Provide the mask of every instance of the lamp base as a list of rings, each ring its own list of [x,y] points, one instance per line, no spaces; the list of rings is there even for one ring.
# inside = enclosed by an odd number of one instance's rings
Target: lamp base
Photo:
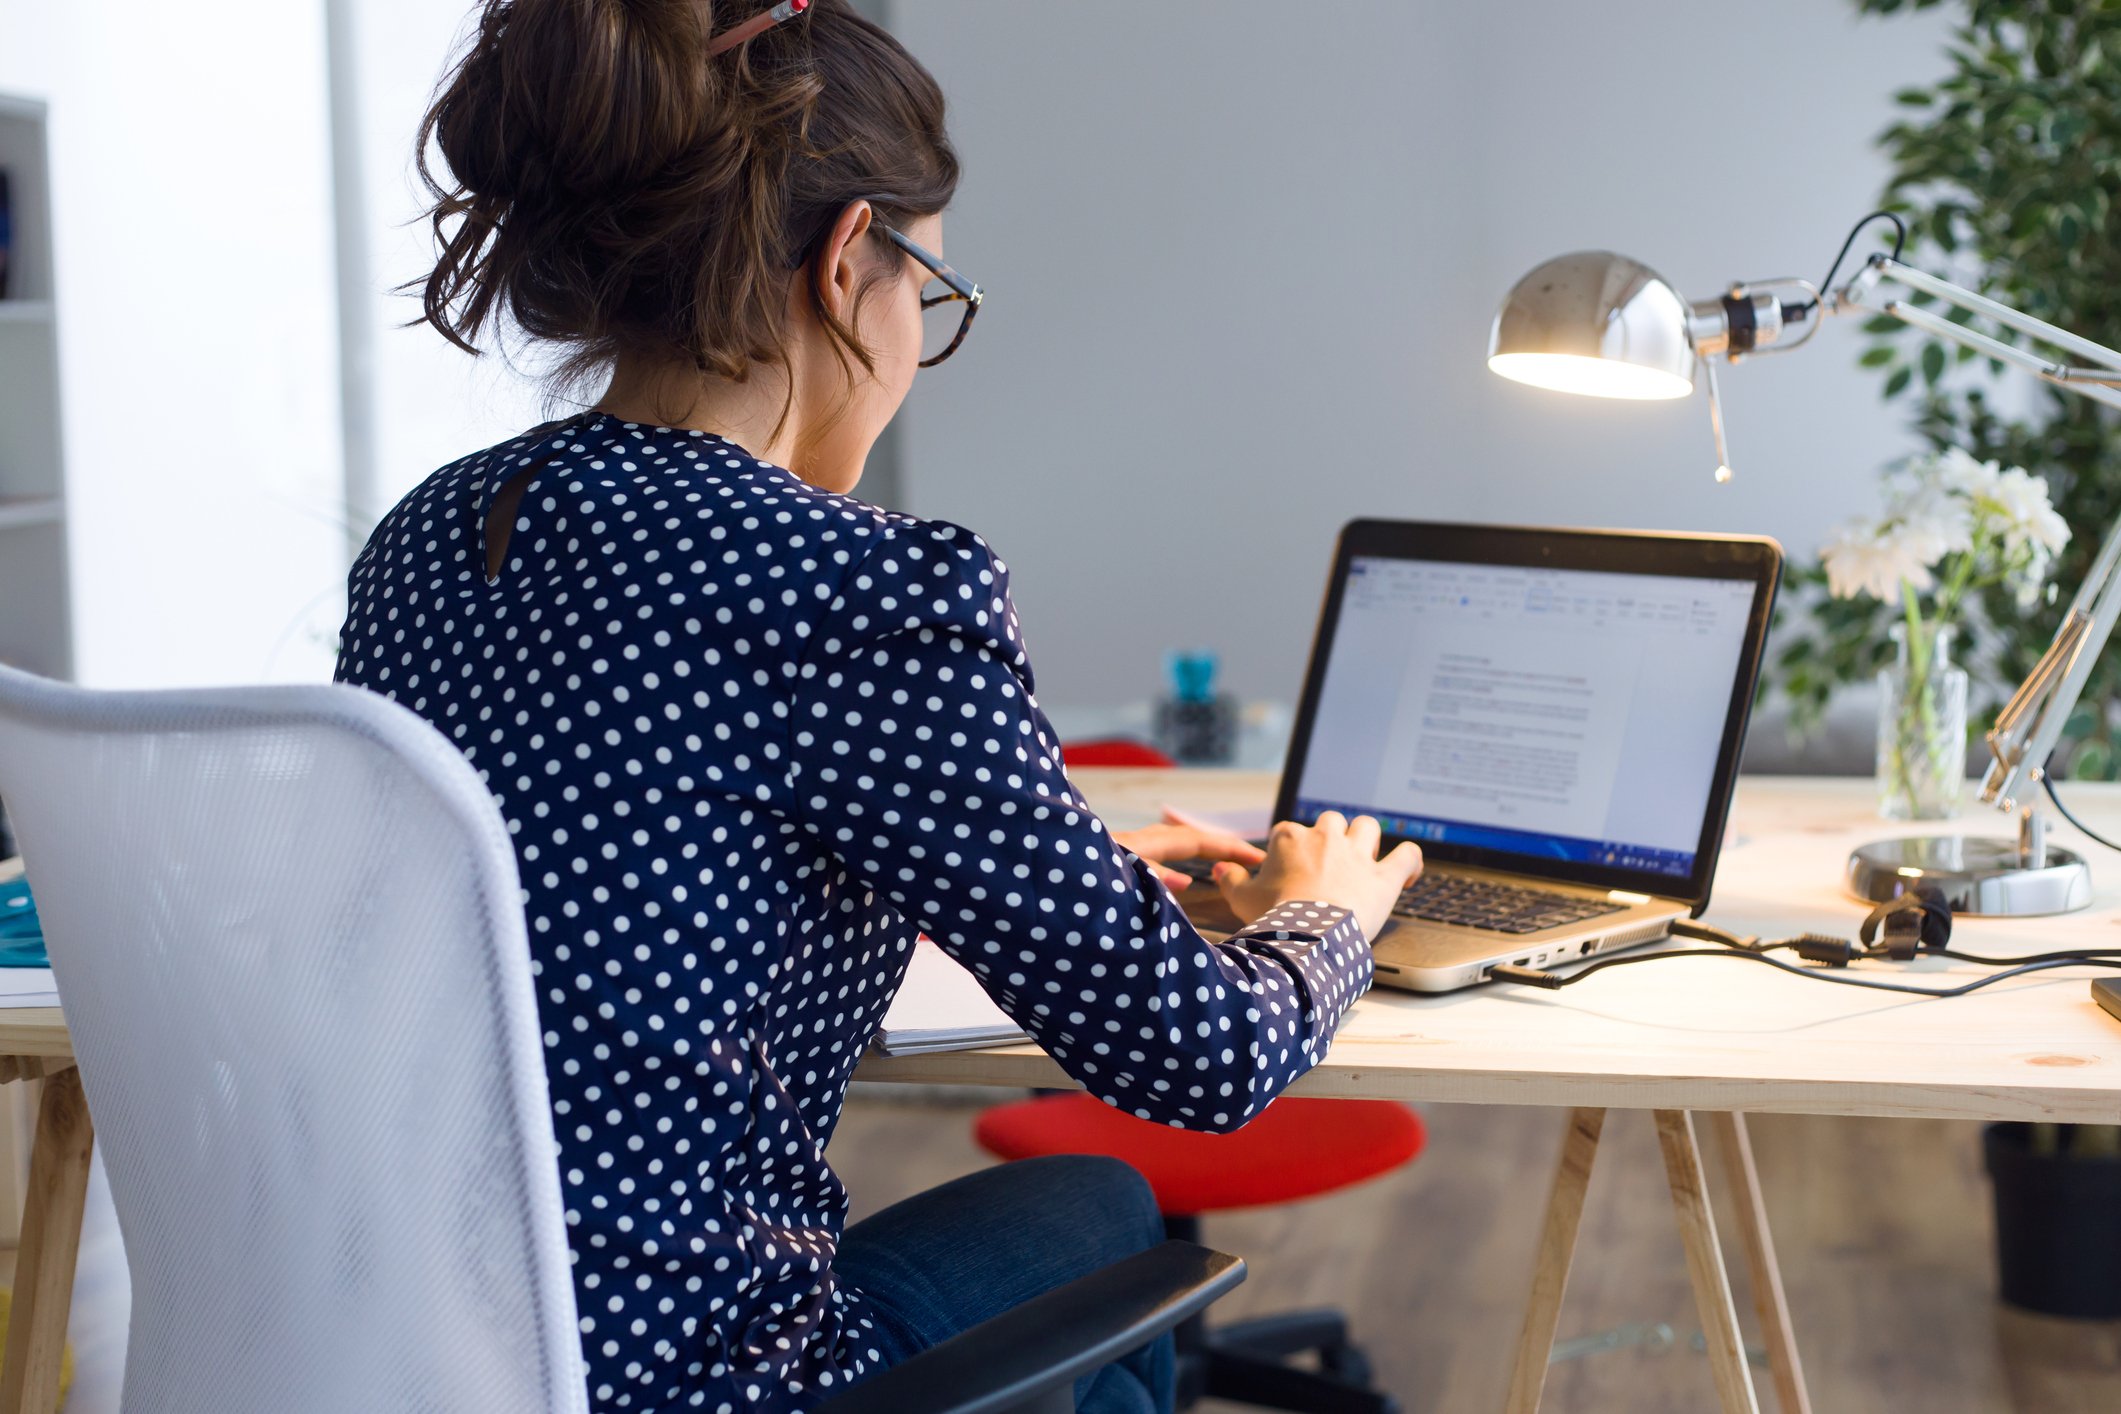
[[[2092,895],[2090,872],[2082,856],[2059,846],[2047,845],[2042,866],[2025,866],[2018,841],[2012,839],[1942,835],[1882,840],[1853,850],[1847,864],[1847,886],[1860,900],[1883,903],[1910,891],[1917,883],[1938,886],[1956,915],[2019,917],[2066,913],[2087,907]]]

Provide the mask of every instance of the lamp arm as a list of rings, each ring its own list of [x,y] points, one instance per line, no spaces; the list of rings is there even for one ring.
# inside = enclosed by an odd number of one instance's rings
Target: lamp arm
[[[1845,286],[1828,294],[1826,309],[1836,314],[1856,309],[1888,315],[1935,337],[1961,345],[2097,401],[2121,408],[2121,352],[2080,337],[1967,289],[1879,254],[1872,257]],[[2090,367],[2041,356],[1935,314],[1919,306],[1891,296],[1881,288],[1889,280],[2017,330],[2066,353]]]
[[[2019,809],[2019,795],[2044,772],[2047,760],[2056,749],[2085,684],[2121,615],[2121,516],[2111,526],[2053,641],[1986,735],[1993,760],[1982,785],[1981,800],[2008,812]]]
[[[1828,293],[1824,308],[1835,314],[1857,309],[1886,314],[1928,334],[1978,352],[2098,402],[2121,408],[2121,353],[1881,254],[1876,254],[1843,287]],[[2110,527],[2051,644],[1999,714],[1987,738],[1993,761],[1981,788],[1981,801],[2016,813],[2022,790],[2039,779],[2121,614],[2121,517]],[[1897,283],[2020,332],[2080,361],[2074,364],[2042,356],[1940,316],[1883,291],[1887,281]]]

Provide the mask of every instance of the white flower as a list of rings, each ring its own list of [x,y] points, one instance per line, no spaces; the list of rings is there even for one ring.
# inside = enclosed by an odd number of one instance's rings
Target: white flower
[[[1866,594],[1890,602],[1898,602],[1903,582],[1919,593],[1928,590],[1933,584],[1930,565],[1901,525],[1857,521],[1842,525],[1820,552],[1829,580],[1829,591],[1836,597],[1851,598]]]
[[[1947,555],[1969,549],[1974,541],[1974,504],[1964,488],[1985,483],[1985,470],[1962,451],[1913,459],[1886,477],[1886,509],[1881,528],[1894,533],[1924,564],[1933,567]]]
[[[2052,507],[2046,482],[2019,468],[2004,468],[1994,461],[1980,461],[1956,446],[1909,459],[1885,476],[1885,511],[1877,521],[1854,521],[1842,527],[1821,553],[1832,593],[1838,597],[1870,596],[1896,602],[1906,589],[1920,595],[1935,588],[1940,573],[1956,587],[1952,604],[1933,607],[1957,613],[1959,593],[1998,584],[2009,584],[2023,606],[2037,603],[2054,559],[2070,538],[2069,526]]]
[[[1974,537],[1974,511],[1968,501],[1934,481],[1896,488],[1898,493],[1890,499],[1886,527],[1926,565],[1933,566],[1946,555],[1971,548]]]
[[[1985,509],[1991,511],[2000,523],[1998,528],[2012,553],[2031,548],[2043,562],[2067,545],[2071,529],[2051,506],[2047,482],[2017,467],[2002,472],[1984,495]]]
[[[1923,460],[1934,480],[1946,492],[1979,499],[1990,494],[2001,474],[1997,461],[1979,462],[1962,448],[1954,446]]]

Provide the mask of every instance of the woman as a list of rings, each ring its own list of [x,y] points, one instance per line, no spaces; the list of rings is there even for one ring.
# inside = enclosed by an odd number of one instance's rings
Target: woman
[[[425,123],[448,173],[431,173],[440,258],[425,286],[426,321],[467,348],[506,319],[558,357],[562,376],[604,380],[593,408],[444,467],[392,511],[355,565],[338,677],[400,700],[454,739],[492,787],[519,850],[592,1400],[596,1410],[796,1410],[1040,1291],[1157,1240],[1157,1214],[1139,1177],[1109,1160],[1054,1159],[975,1174],[842,1233],[847,1195],[823,1158],[850,1077],[923,930],[951,953],[1091,1092],[1146,1119],[1214,1131],[1239,1126],[1322,1054],[1341,1015],[1371,979],[1367,942],[1420,862],[1410,845],[1380,859],[1374,820],[1278,826],[1267,851],[1169,825],[1111,835],[1069,783],[1033,689],[1002,562],[969,530],[876,509],[849,494],[921,361],[923,285],[942,272],[940,218],[959,175],[934,80],[887,35],[832,0],[721,53],[715,41],[764,9],[680,0],[492,0]],[[1212,856],[1215,884],[1249,927],[1215,946],[1188,925],[1155,864]],[[1168,1409],[1170,1350],[1162,1343],[1084,1381],[1085,1409]]]

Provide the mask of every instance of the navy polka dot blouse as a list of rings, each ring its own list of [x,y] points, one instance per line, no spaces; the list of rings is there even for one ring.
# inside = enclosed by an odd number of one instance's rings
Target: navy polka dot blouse
[[[1285,904],[1230,941],[1211,945],[1189,924],[1154,872],[1114,842],[1064,774],[1053,733],[1037,707],[1004,565],[974,533],[824,492],[720,439],[585,414],[466,458],[434,474],[388,515],[354,566],[337,677],[396,698],[455,740],[495,793],[519,854],[592,1400],[595,1410],[801,1410],[877,1365],[866,1301],[831,1270],[848,1197],[824,1158],[851,1072],[900,981],[918,930],[942,944],[1091,1093],[1141,1118],[1206,1131],[1237,1127],[1316,1061],[1372,973],[1369,951],[1352,916],[1326,904]],[[498,576],[487,580],[483,520],[502,482],[531,472]]]

